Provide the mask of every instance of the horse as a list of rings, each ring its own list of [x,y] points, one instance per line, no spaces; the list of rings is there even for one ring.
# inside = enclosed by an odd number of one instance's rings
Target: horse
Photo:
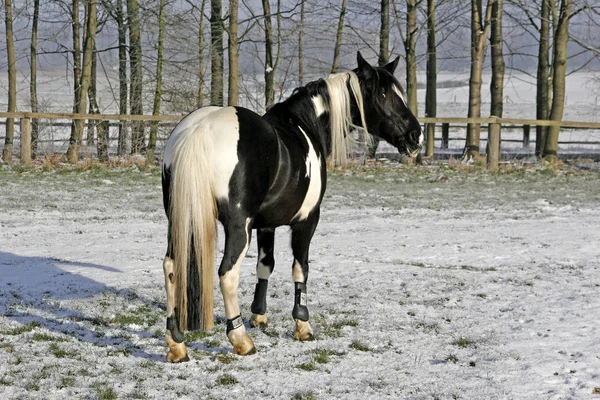
[[[258,279],[251,308],[250,326],[261,327],[268,323],[266,297],[269,278],[274,268],[274,233],[277,226],[291,226],[291,244],[293,256],[294,305],[292,315],[295,321],[294,340],[305,341],[313,339],[307,303],[308,258],[309,246],[319,220],[321,203],[326,187],[327,160],[336,165],[345,164],[353,138],[351,129],[358,127],[389,142],[402,154],[414,157],[422,148],[423,134],[420,124],[407,105],[402,87],[394,75],[400,57],[382,67],[371,66],[358,51],[356,69],[332,75],[295,89],[289,98],[271,107],[262,117],[247,108],[208,106],[189,113],[172,131],[165,148],[162,173],[163,200],[168,222],[168,245],[163,264],[167,299],[166,343],[168,347],[167,362],[183,362],[189,360],[183,332],[187,330],[211,330],[213,325],[214,252],[217,220],[222,224],[225,235],[224,253],[218,271],[226,318],[226,333],[236,355],[252,355],[257,351],[242,319],[237,295],[241,265],[250,245],[252,229],[257,231],[258,255],[256,270]]]

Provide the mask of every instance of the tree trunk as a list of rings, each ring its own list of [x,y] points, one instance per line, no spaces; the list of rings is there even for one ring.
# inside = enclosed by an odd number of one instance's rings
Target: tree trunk
[[[32,25],[32,29],[30,49],[30,99],[31,111],[35,113],[39,112],[37,94],[37,42],[39,13],[39,0],[34,0],[34,8]],[[31,158],[35,159],[37,155],[39,130],[37,119],[32,119],[31,124]]]
[[[153,115],[160,115],[160,109],[162,92],[163,58],[163,48],[165,24],[164,19],[165,0],[159,0],[159,12],[158,21],[159,27],[157,49],[156,80],[156,86],[153,105]],[[155,154],[158,131],[158,121],[152,121],[146,155],[146,163],[149,165],[154,165]]]
[[[417,0],[407,0],[407,22],[405,43],[404,43],[406,54],[406,71],[407,75],[406,80],[406,90],[408,105],[415,116],[418,116],[417,95],[417,68],[416,49],[417,21]]]
[[[198,77],[198,89],[196,97],[196,104],[197,108],[203,107],[204,103],[204,87],[205,83],[204,62],[204,13],[206,4],[206,0],[202,0],[200,12],[198,39],[199,44],[198,51],[199,57],[197,79]]]
[[[228,96],[228,105],[233,106],[237,106],[239,102],[239,63],[238,40],[238,0],[229,0],[229,28],[228,35],[229,41],[228,45],[229,67]]]
[[[87,107],[87,103],[88,91],[90,87],[93,51],[95,47],[96,25],[97,25],[96,12],[96,0],[89,0],[85,21],[85,37],[83,53],[82,73],[81,74],[80,100],[78,104],[78,113],[85,114]],[[81,140],[85,120],[74,120],[76,136],[70,141],[70,145],[67,154],[68,161],[73,164],[77,163],[79,155],[79,147]]]
[[[380,11],[380,22],[379,43],[378,66],[385,66],[389,61],[389,46],[390,24],[389,17],[390,13],[389,4],[390,6],[389,0],[381,0]],[[371,136],[369,145],[367,149],[367,156],[373,158],[376,154],[380,140],[378,136]]]
[[[303,62],[303,42],[304,28],[305,6],[305,1],[303,0],[301,1],[300,20],[299,32],[298,45],[298,86],[302,86],[304,77]]]
[[[223,39],[222,12],[222,4],[221,0],[211,0],[211,14],[210,18],[211,30],[211,94],[210,99],[211,105],[219,106],[223,105]]]
[[[345,15],[346,13],[347,0],[342,0],[342,4],[339,17],[337,30],[336,39],[334,50],[334,55],[331,70],[332,74],[337,72],[339,65],[339,57],[342,41],[343,28]]]
[[[555,37],[554,35],[553,68],[553,95],[550,119],[554,121],[561,121],[563,116],[565,96],[565,86],[567,63],[567,47],[569,39],[569,22],[572,0],[561,0],[559,17]],[[547,138],[544,149],[544,158],[550,162],[556,162],[558,159],[558,142],[560,126],[551,126],[548,130]]]
[[[116,5],[116,11],[115,15],[116,19],[118,32],[119,52],[119,113],[122,115],[126,115],[128,111],[128,94],[127,71],[127,30],[124,18],[123,5],[123,0],[117,0]],[[120,156],[124,156],[127,151],[127,127],[125,121],[119,121],[118,144],[117,154]]]
[[[485,56],[485,46],[490,26],[492,5],[496,0],[488,0],[486,8],[485,19],[483,19],[482,6],[482,0],[471,0],[471,66],[469,84],[469,95],[468,118],[479,118],[481,115],[481,93],[483,64]],[[480,124],[468,124],[467,131],[467,139],[463,159],[467,159],[472,158],[477,160],[480,156]]]
[[[87,142],[88,146],[93,145],[94,136],[94,132],[97,132],[97,155],[100,162],[108,162],[108,125],[102,121],[96,120],[90,120],[88,123],[88,127]],[[97,100],[97,56],[95,42],[92,54],[92,62],[89,93],[90,110],[90,114],[100,114],[99,104]]]
[[[81,50],[80,27],[79,0],[72,0],[72,23],[73,45],[73,82],[74,88],[73,109],[73,113],[80,113],[81,97]],[[78,124],[76,119],[71,122],[71,134],[67,151],[67,161],[76,163],[79,155],[79,148],[81,143],[82,131],[83,125]]]
[[[265,75],[265,109],[270,108],[274,103],[274,90],[275,76],[281,52],[281,37],[280,33],[281,23],[280,19],[281,13],[280,7],[281,3],[280,0],[277,1],[277,28],[278,32],[277,37],[277,55],[273,56],[273,37],[270,5],[269,0],[262,0],[264,14],[265,28]]]
[[[503,92],[505,65],[503,55],[503,39],[502,28],[503,6],[503,0],[496,0],[492,6],[491,34],[490,38],[491,50],[491,54],[492,74],[490,87],[491,97],[491,116],[503,117]],[[498,130],[498,135],[501,135],[501,126]],[[491,144],[488,138],[488,147]],[[495,149],[497,152],[499,155],[499,149]]]
[[[13,17],[11,0],[4,0],[5,10],[6,42],[7,50],[8,72],[8,84],[9,88],[8,93],[8,112],[16,112],[16,64],[13,29]],[[14,118],[6,118],[6,131],[5,142],[3,152],[3,159],[5,163],[12,164],[12,158],[14,134]]]
[[[425,117],[435,118],[437,111],[437,95],[436,91],[437,83],[437,65],[436,42],[436,32],[435,13],[436,5],[435,0],[427,0],[427,61],[426,70],[427,80]],[[435,128],[435,124],[427,124],[427,139],[426,156],[433,156],[434,152]]]
[[[127,0],[127,13],[129,29],[129,50],[130,72],[130,110],[132,115],[143,115],[143,110],[142,86],[143,82],[142,57],[141,34],[138,0]],[[134,121],[132,124],[133,128],[132,135],[132,143],[131,154],[138,154],[143,151],[145,135],[143,121]]]
[[[546,120],[549,116],[549,72],[550,68],[549,64],[550,42],[550,15],[551,7],[550,2],[554,0],[542,0],[541,9],[541,13],[538,59],[537,76],[536,105],[536,119],[541,120]],[[536,140],[535,153],[536,157],[541,157],[545,144],[548,128],[543,126],[536,126]]]

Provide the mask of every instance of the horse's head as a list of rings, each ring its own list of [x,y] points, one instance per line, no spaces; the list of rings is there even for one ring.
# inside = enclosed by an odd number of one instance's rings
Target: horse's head
[[[363,97],[364,113],[369,133],[380,137],[397,148],[400,153],[413,157],[417,155],[421,148],[424,137],[422,129],[417,119],[407,105],[404,92],[401,85],[393,75],[399,61],[399,57],[392,62],[382,67],[371,66],[362,56],[359,51],[357,55],[358,66],[354,71],[357,75],[360,82]]]

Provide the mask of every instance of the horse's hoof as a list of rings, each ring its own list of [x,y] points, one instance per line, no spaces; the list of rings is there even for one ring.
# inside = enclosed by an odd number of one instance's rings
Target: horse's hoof
[[[305,321],[296,320],[296,328],[293,335],[294,339],[300,341],[310,341],[314,340],[314,335],[309,323]]]
[[[228,337],[230,342],[233,346],[233,353],[239,355],[251,355],[256,353],[256,349],[254,344],[252,340],[245,331],[243,326],[229,332]]]
[[[174,352],[170,351],[169,351],[166,357],[166,361],[169,363],[177,363],[188,362],[190,359],[187,353],[182,357],[181,356],[177,356]]]
[[[252,355],[256,354],[257,350],[253,344],[249,350],[245,349],[242,345],[237,345],[239,346],[234,346],[233,352],[238,355],[245,356]]]
[[[268,319],[266,315],[262,314],[252,314],[252,317],[250,323],[253,327],[262,329],[267,327],[268,325]]]

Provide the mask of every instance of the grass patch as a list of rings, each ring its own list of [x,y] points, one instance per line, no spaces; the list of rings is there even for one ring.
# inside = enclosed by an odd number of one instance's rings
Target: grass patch
[[[66,376],[68,377],[62,377],[58,386],[59,389],[70,387],[72,387],[75,385],[76,379],[77,378],[70,376]]]
[[[352,349],[360,351],[365,352],[371,351],[371,349],[367,346],[357,341],[354,341],[348,346]]]
[[[475,344],[475,341],[472,340],[464,337],[459,337],[452,342],[452,344],[457,346],[461,348],[465,348],[471,346]]]
[[[50,352],[57,358],[73,358],[75,355],[75,353],[72,353],[65,350],[55,343],[50,343],[49,348]]]
[[[8,379],[6,376],[2,376],[1,378],[0,376],[0,386],[9,386],[13,385],[14,382]]]
[[[91,386],[96,392],[98,396],[98,400],[115,400],[118,398],[116,392],[113,387],[110,386],[106,383],[102,382],[98,382]]]
[[[207,340],[209,341],[204,341],[204,344],[207,346],[205,347],[214,348],[220,347],[221,343],[219,340]]]
[[[311,361],[312,362],[299,364],[295,366],[297,368],[306,371],[312,371],[316,370],[316,365]]]
[[[219,353],[216,358],[220,362],[227,365],[239,360],[232,354],[226,353]]]
[[[458,357],[454,354],[450,353],[445,359],[448,363],[449,362],[456,364],[458,361]]]
[[[60,337],[55,336],[47,333],[41,332],[37,332],[32,335],[31,340],[34,341],[47,341],[60,342],[64,342],[68,341],[68,339]]]
[[[185,340],[183,340],[187,343],[199,340],[204,339],[213,335],[215,333],[211,331],[196,330],[198,331],[194,331],[186,332],[185,335]]]
[[[326,364],[330,361],[330,357],[333,356],[340,355],[336,351],[327,349],[316,349],[312,351],[315,355],[315,359],[314,360],[318,363],[322,364]]]
[[[10,329],[9,330],[0,332],[0,334],[7,335],[18,335],[32,331],[40,325],[38,322],[33,321],[24,325]]]
[[[216,383],[221,386],[228,386],[236,384],[240,382],[233,376],[229,374],[224,374],[216,380]]]
[[[291,398],[291,400],[314,400],[317,398],[314,392],[310,391],[308,392],[299,392],[295,394]]]

